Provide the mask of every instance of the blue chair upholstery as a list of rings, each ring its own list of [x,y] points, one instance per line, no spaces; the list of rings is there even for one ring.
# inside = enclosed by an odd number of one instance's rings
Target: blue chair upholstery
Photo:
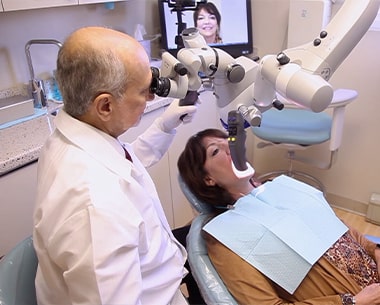
[[[262,114],[262,122],[260,127],[252,127],[254,132],[259,138],[267,140],[274,143],[286,143],[302,145],[310,145],[322,143],[330,139],[330,132],[332,124],[332,117],[326,113],[316,113],[302,109],[295,109],[285,108],[281,111],[272,108]]]
[[[284,148],[287,150],[287,157],[289,161],[289,165],[288,169],[269,172],[258,177],[259,180],[269,180],[279,175],[284,174],[294,177],[307,178],[305,182],[309,182],[325,193],[324,185],[316,178],[306,173],[293,170],[292,160],[310,164],[321,169],[329,169],[332,165],[342,140],[345,107],[356,98],[358,94],[355,90],[343,89],[338,89],[334,91],[333,100],[328,108],[332,108],[332,115],[327,112],[314,113],[308,110],[298,108],[294,105],[288,105],[282,110],[270,109],[263,113],[260,127],[252,127],[251,129],[257,138],[263,141],[257,144],[257,148],[263,148],[269,146]],[[295,150],[303,150],[314,145],[323,143],[329,141],[329,146],[330,156],[329,161],[310,159],[300,156],[296,156]]]
[[[32,238],[28,237],[17,245],[7,254],[0,260],[0,305],[37,305],[35,286],[35,278],[38,262],[37,257],[34,250]]]
[[[380,244],[380,237],[366,234],[365,237],[371,241],[377,244]]]
[[[202,236],[202,228],[209,218],[209,215],[212,209],[209,205],[196,198],[194,194],[189,189],[180,176],[178,178],[181,189],[190,203],[199,214],[193,219],[189,233],[187,237],[187,243],[188,261],[194,278],[198,286],[204,300],[209,305],[236,305],[238,304],[228,290],[219,276],[208,256],[206,244]]]

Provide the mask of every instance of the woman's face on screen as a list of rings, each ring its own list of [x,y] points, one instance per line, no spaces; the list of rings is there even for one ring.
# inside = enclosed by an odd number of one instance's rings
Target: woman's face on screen
[[[208,13],[205,9],[201,9],[198,16],[197,21],[197,28],[202,36],[204,37],[207,43],[213,43],[215,42],[216,34],[218,27],[216,15]]]

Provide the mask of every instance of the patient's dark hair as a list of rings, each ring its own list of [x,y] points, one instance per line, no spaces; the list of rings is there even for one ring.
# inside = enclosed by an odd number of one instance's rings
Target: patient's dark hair
[[[228,205],[232,205],[235,201],[227,190],[217,185],[213,186],[206,185],[205,180],[207,173],[204,167],[206,160],[206,148],[204,147],[203,140],[206,137],[214,137],[226,139],[228,137],[226,133],[218,129],[206,129],[199,132],[189,139],[183,151],[179,157],[177,164],[180,175],[189,188],[198,199],[210,204],[214,206],[225,207]]]

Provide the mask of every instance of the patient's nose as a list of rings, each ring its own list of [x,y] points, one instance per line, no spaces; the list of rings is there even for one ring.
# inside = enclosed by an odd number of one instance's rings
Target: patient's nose
[[[229,146],[228,141],[225,141],[225,143],[223,143],[223,148],[227,154],[228,155],[230,155],[230,150]]]

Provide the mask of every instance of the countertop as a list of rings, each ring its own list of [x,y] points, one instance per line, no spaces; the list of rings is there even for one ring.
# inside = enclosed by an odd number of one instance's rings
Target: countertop
[[[54,103],[50,103],[46,114],[6,128],[0,130],[0,176],[4,175],[14,170],[31,163],[37,161],[41,149],[49,135],[51,134],[54,129],[54,116],[50,114],[53,111],[61,106],[61,105]],[[147,103],[147,107],[143,113],[147,113],[170,104],[173,99],[169,98],[156,97],[156,99]]]
[[[44,115],[34,119],[0,130],[1,141],[0,162],[0,175],[3,175],[13,170],[37,160],[40,151],[47,138],[53,130],[52,123],[52,117],[48,115]]]

